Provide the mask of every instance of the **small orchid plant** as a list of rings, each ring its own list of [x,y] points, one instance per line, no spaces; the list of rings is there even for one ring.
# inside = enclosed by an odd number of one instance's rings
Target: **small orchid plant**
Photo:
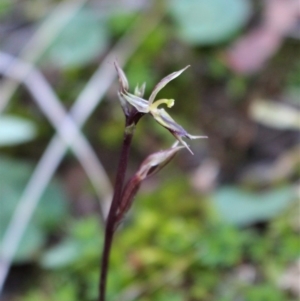
[[[113,198],[109,213],[106,222],[104,244],[101,265],[101,274],[99,284],[99,301],[105,301],[106,284],[110,252],[114,234],[118,226],[131,206],[133,200],[142,182],[149,177],[161,170],[175,155],[181,148],[186,148],[193,154],[187,143],[182,138],[192,139],[207,138],[206,136],[197,136],[191,135],[170,116],[165,110],[158,107],[164,104],[170,109],[174,104],[174,99],[163,99],[155,100],[159,91],[188,68],[188,66],[163,78],[155,87],[148,100],[144,99],[145,84],[136,87],[133,95],[129,91],[129,85],[125,74],[116,61],[115,66],[118,75],[120,86],[118,94],[121,105],[125,115],[125,126],[123,143],[118,167]],[[136,125],[142,116],[148,113],[152,115],[155,120],[169,131],[177,140],[171,148],[151,154],[143,161],[138,170],[125,186],[124,183],[130,147]]]

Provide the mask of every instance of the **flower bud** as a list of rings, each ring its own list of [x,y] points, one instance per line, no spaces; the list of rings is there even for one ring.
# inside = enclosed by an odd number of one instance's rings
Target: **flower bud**
[[[161,170],[164,166],[168,164],[175,155],[183,146],[177,146],[177,143],[172,146],[172,147],[168,149],[163,151],[157,152],[147,157],[143,162],[136,173],[129,181],[125,187],[123,191],[122,199],[116,214],[117,216],[117,225],[120,223],[125,214],[130,208],[133,200],[142,182],[149,177],[154,174]]]

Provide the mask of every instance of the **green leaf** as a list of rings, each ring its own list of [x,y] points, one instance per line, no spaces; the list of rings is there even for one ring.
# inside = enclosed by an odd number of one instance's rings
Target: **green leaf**
[[[32,223],[30,223],[27,230],[25,234],[22,238],[20,242],[20,246],[18,249],[14,258],[14,262],[17,263],[22,263],[34,258],[34,257],[38,256],[39,251],[41,250],[44,245],[46,241],[46,237],[42,229],[38,227]],[[0,231],[0,243],[1,241],[1,229]]]
[[[26,142],[32,139],[36,136],[37,130],[35,125],[30,121],[19,117],[7,115],[2,115],[0,118],[0,146],[8,146]]]
[[[278,215],[284,210],[295,200],[294,191],[289,187],[277,188],[266,192],[258,193],[251,192],[232,186],[228,186],[218,189],[213,195],[213,203],[219,213],[224,220],[229,223],[239,225],[246,225],[254,223],[254,222],[268,220]]]
[[[32,260],[44,244],[47,234],[63,221],[67,213],[67,204],[65,196],[60,186],[57,181],[52,181],[45,191],[23,237],[18,251],[14,260],[20,262]],[[0,215],[0,244],[6,229],[15,210],[33,170],[33,166],[27,162],[9,159],[4,157],[0,157],[0,202],[1,206]]]
[[[88,266],[93,258],[98,259],[99,251],[102,247],[103,239],[101,231],[99,236],[99,220],[98,216],[90,216],[90,217],[72,221],[68,228],[69,232],[67,237],[56,245],[51,248],[40,257],[39,262],[42,267],[50,269],[57,269],[64,268],[71,269],[83,268],[84,266]]]
[[[111,32],[115,35],[119,35],[120,36],[124,34],[128,28],[133,22],[136,17],[136,14],[128,11],[126,12],[122,12],[112,13],[112,14],[109,19],[108,24],[109,27]]]
[[[179,0],[169,0],[169,11],[173,16],[178,25],[179,34],[183,40],[193,45],[207,45],[216,44],[224,41],[229,38],[246,23],[251,12],[251,6],[249,0],[189,0],[185,1]]]
[[[67,68],[65,67],[79,66],[84,65],[101,53],[106,47],[108,40],[108,33],[105,24],[102,19],[89,9],[85,9],[77,13],[66,27],[60,34],[54,42],[46,55],[45,59],[55,64],[60,67]]]
[[[40,261],[40,262],[43,267],[52,269],[55,268],[59,268],[67,266],[73,263],[78,259],[80,254],[82,253],[81,250],[80,246],[79,241],[69,239],[69,240],[65,241],[49,250],[43,255]]]

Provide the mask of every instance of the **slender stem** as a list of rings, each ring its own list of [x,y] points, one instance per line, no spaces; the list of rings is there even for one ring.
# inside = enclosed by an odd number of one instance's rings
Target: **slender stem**
[[[113,198],[106,225],[104,243],[102,258],[100,267],[101,271],[99,286],[99,301],[105,301],[106,284],[107,280],[107,276],[109,261],[110,252],[114,233],[116,221],[116,213],[118,208],[121,201],[122,194],[124,183],[128,160],[129,153],[135,127],[137,122],[141,116],[140,114],[135,114],[130,117],[126,119],[126,125],[124,135],[123,143],[118,168],[115,185],[114,195]]]

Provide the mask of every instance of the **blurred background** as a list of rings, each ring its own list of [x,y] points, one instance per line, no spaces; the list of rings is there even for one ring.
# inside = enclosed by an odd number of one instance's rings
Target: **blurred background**
[[[188,141],[195,156],[185,150],[181,151],[167,167],[143,184],[132,209],[115,237],[108,280],[108,300],[139,301],[297,301],[300,295],[299,186],[300,147],[299,142],[300,114],[300,6],[298,0],[169,0],[163,1],[129,0],[0,0],[0,277],[1,301],[96,301],[99,272],[99,262],[103,240],[103,213],[108,211],[123,133],[124,117],[117,98],[118,83],[113,63],[116,59],[126,72],[132,92],[136,84],[147,83],[146,98],[161,78],[190,64],[190,68],[161,91],[159,98],[175,98],[175,105],[168,113],[190,133],[196,135],[208,135],[209,139]],[[151,118],[146,115],[138,124],[129,162],[128,177],[133,174],[146,156],[171,145],[175,139]]]

